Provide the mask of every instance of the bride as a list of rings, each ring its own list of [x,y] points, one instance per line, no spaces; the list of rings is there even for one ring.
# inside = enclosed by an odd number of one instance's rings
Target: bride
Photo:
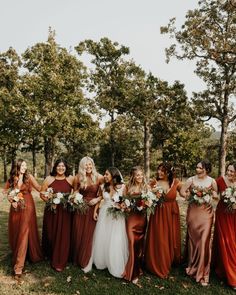
[[[120,171],[114,167],[109,167],[104,174],[104,180],[105,184],[101,186],[102,203],[98,213],[99,206],[97,204],[94,211],[94,218],[97,222],[94,234],[93,241],[92,254],[89,263],[82,271],[87,272],[92,269],[92,264],[95,264],[97,269],[103,269],[107,268],[112,275],[116,277],[121,278],[125,268],[128,258],[128,241],[126,231],[125,219],[122,215],[115,218],[111,215],[108,214],[107,210],[114,202],[115,197],[122,196],[124,187],[122,177]]]

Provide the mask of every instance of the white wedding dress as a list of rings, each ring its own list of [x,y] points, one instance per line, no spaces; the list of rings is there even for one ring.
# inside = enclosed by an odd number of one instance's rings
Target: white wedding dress
[[[116,219],[111,215],[107,214],[107,209],[113,205],[113,201],[109,193],[103,191],[103,197],[104,201],[99,211],[98,219],[94,233],[93,241],[92,254],[89,263],[82,271],[87,272],[92,269],[92,264],[96,264],[95,265],[97,269],[103,269],[107,268],[112,275],[116,277],[121,278],[125,268],[128,258],[128,240],[126,230],[125,218],[120,216]],[[115,193],[115,194],[122,195],[120,191]],[[114,199],[114,195],[112,196]]]

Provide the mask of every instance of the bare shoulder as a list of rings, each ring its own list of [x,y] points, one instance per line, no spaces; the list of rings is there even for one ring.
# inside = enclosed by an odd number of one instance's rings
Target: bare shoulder
[[[98,178],[98,183],[101,184],[105,183],[104,182],[104,178],[103,175],[102,175],[98,173],[97,180]]]
[[[76,176],[69,175],[66,179],[69,184],[73,185],[74,182],[76,178]]]
[[[49,176],[46,177],[44,181],[44,184],[47,184],[49,186],[55,179],[55,177],[49,175]]]

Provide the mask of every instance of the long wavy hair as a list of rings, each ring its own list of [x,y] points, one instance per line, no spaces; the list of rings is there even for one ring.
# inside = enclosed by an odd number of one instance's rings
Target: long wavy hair
[[[26,162],[22,159],[18,159],[12,163],[12,167],[11,168],[9,180],[8,180],[10,184],[10,187],[13,188],[17,185],[18,180],[20,173],[20,169],[23,162]],[[23,175],[23,183],[25,183],[25,184],[29,182],[29,174],[27,170],[27,168],[25,172]]]
[[[140,190],[144,192],[147,192],[148,189],[146,181],[144,174],[143,168],[140,166],[136,166],[132,168],[130,172],[130,178],[127,186],[128,190],[128,193],[131,193],[132,191],[132,186],[133,188],[136,184],[135,178],[138,172],[139,171],[143,173],[143,181],[140,187]]]
[[[82,188],[86,188],[88,184],[86,174],[86,167],[85,167],[88,162],[91,162],[92,164],[92,171],[91,175],[92,183],[96,185],[98,174],[96,170],[95,164],[92,158],[85,156],[80,160],[79,167],[78,176],[81,189]]]
[[[160,170],[160,169],[167,175],[167,179],[169,184],[169,186],[171,186],[175,177],[175,170],[174,168],[170,163],[166,162],[164,163],[162,163],[158,165],[157,170],[157,175],[156,179],[159,180],[160,180],[158,174],[158,170]]]
[[[226,167],[226,172],[229,166],[233,166],[235,171],[236,171],[236,162],[232,162],[228,163]]]
[[[69,166],[66,160],[62,158],[60,158],[55,161],[57,162],[55,162],[51,172],[50,175],[55,177],[57,174],[57,170],[56,172],[57,166],[61,163],[63,163],[64,164],[66,168],[65,172],[65,176],[68,177],[70,175]]]
[[[123,178],[121,174],[121,173],[118,168],[114,167],[110,167],[105,170],[108,171],[111,175],[112,179],[111,182],[107,183],[104,184],[104,189],[106,192],[110,192],[110,186],[112,185],[114,189],[116,185],[119,185],[124,183]]]

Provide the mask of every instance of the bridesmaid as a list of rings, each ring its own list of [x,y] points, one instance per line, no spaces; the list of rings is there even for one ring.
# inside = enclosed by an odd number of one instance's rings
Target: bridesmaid
[[[220,192],[221,198],[217,206],[216,211],[215,229],[214,233],[213,246],[214,267],[217,274],[220,278],[226,278],[228,284],[236,291],[236,211],[234,208],[232,212],[227,211],[226,203],[225,205],[224,200],[223,192],[229,187],[236,187],[236,162],[233,163],[230,163],[227,167],[226,174],[225,176],[221,176],[216,180],[219,192]]]
[[[186,273],[190,276],[194,277],[202,286],[207,286],[209,282],[210,265],[211,257],[211,231],[213,222],[214,214],[211,204],[204,203],[202,204],[197,204],[193,202],[189,204],[187,214],[187,235],[186,242],[188,257],[188,266],[186,269]],[[217,198],[217,185],[214,179],[207,175],[211,172],[211,165],[209,161],[203,160],[198,163],[196,167],[196,175],[189,178],[180,190],[181,195],[187,198],[193,196],[196,191],[204,189],[210,189],[212,194],[213,198]]]
[[[8,195],[8,199],[11,204],[9,216],[8,232],[9,236],[9,241],[12,252],[12,261],[14,272],[14,277],[16,280],[20,280],[23,271],[26,255],[33,262],[37,262],[43,259],[42,251],[41,251],[37,226],[36,214],[34,201],[31,192],[33,188],[39,191],[41,187],[32,175],[27,172],[27,165],[25,161],[19,158],[12,166],[10,173],[10,177],[6,184],[3,192],[7,194],[8,190],[11,191]],[[19,190],[18,196],[22,201],[22,207],[13,194],[13,190]]]
[[[123,275],[124,279],[131,281],[135,284],[139,283],[138,282],[139,276],[143,274],[142,268],[143,254],[144,246],[144,242],[147,220],[146,214],[144,214],[141,212],[131,212],[127,218],[126,223],[126,228],[128,237],[129,245],[129,256],[128,261],[126,265],[125,270]],[[147,192],[148,189],[145,180],[143,171],[141,167],[137,166],[131,169],[129,182],[127,186],[125,195],[131,198],[135,198],[139,197],[143,192]]]
[[[73,216],[72,235],[72,240],[71,245],[73,262],[83,268],[88,265],[91,256],[93,236],[94,231],[96,223],[97,222],[93,219],[94,207],[101,199],[101,197],[98,197],[98,193],[99,185],[103,183],[103,176],[97,173],[93,159],[89,157],[85,157],[81,159],[79,166],[79,171],[76,177],[77,186],[76,189],[82,194],[84,199],[88,204],[90,206],[88,211],[84,214],[75,212]]]
[[[51,265],[55,270],[59,272],[63,271],[67,263],[69,256],[70,247],[71,231],[71,214],[68,210],[64,208],[62,204],[57,204],[55,212],[51,211],[45,207],[43,221],[42,244],[44,255],[51,260]],[[62,159],[58,159],[55,163],[52,170],[51,174],[44,180],[41,191],[41,197],[46,203],[47,199],[45,192],[48,188],[52,188],[54,193],[71,193],[74,183],[74,176],[69,175],[68,166],[66,161]]]
[[[149,224],[147,234],[145,252],[145,263],[147,270],[161,278],[167,278],[169,274],[172,263],[180,264],[181,256],[181,246],[180,223],[180,218],[179,207],[176,200],[177,193],[180,189],[180,184],[179,180],[175,178],[174,169],[169,163],[163,163],[158,166],[156,180],[150,185],[153,187],[160,188],[163,193],[164,202],[156,207],[154,215],[150,215]]]

